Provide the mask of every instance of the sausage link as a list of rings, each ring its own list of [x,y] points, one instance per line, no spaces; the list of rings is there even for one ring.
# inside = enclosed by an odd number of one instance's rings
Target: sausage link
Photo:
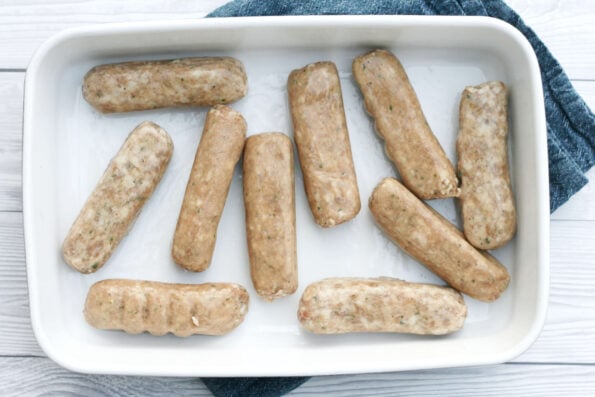
[[[305,190],[314,219],[321,227],[330,227],[348,221],[356,216],[361,207],[360,199],[345,116],[340,82],[336,66],[331,62],[319,62],[291,72],[288,79],[288,94],[294,130],[294,135],[304,179]]]
[[[462,233],[444,218],[417,198],[395,179],[386,178],[377,185],[369,201],[369,207],[377,223],[392,241],[443,279],[454,288],[478,300],[487,301],[496,300],[507,287],[510,279],[507,269],[493,257],[484,252],[480,252],[467,242]]]
[[[247,239],[252,280],[257,293],[268,301],[294,293],[298,286],[297,267],[295,192],[293,151],[291,140],[282,133],[267,133],[252,136],[247,139],[244,152],[243,170],[244,174],[243,182]]]
[[[230,187],[235,167],[241,156],[246,134],[246,124],[241,114],[224,105],[218,105],[209,110],[186,189],[174,236],[172,248],[172,256],[175,262],[187,270],[198,272],[206,270],[210,264],[215,246],[217,230],[220,219]]]
[[[355,58],[352,65],[353,75],[363,95],[366,109],[374,118],[377,131],[385,141],[387,155],[395,164],[405,185],[415,194],[422,199],[431,199],[459,196],[458,182],[454,169],[437,139],[428,125],[415,92],[402,65],[393,54],[385,50],[376,50]]]
[[[84,78],[83,87],[83,96],[95,109],[103,113],[124,112],[169,107],[192,106],[211,106],[217,104],[226,104],[242,98],[247,93],[247,78],[243,65],[239,60],[228,57],[206,57],[204,58],[187,58],[159,61],[128,62],[96,66],[89,71]]]
[[[451,288],[428,284],[412,283],[390,278],[329,278],[309,285],[305,290],[300,301],[298,312],[298,320],[308,331],[320,334],[335,334],[355,332],[391,332],[427,335],[441,335],[454,332],[462,328],[467,314],[467,308],[461,294]]]
[[[151,195],[164,174],[173,152],[173,143],[166,131],[152,122],[143,122],[132,131],[116,155],[112,160],[71,227],[64,241],[62,248],[63,257],[70,266],[82,273],[93,273],[103,266],[132,225],[146,201]]]
[[[221,335],[228,333],[242,323],[249,306],[249,295],[241,285],[230,283],[179,284],[121,279],[109,279],[98,282],[91,286],[85,304],[84,313],[86,321],[95,328],[110,330],[122,330],[128,333],[137,334],[145,331],[155,335],[163,335],[169,332],[180,337],[186,337],[194,334]]]
[[[506,244],[514,235],[516,227],[516,213],[509,172],[507,138],[508,133],[507,116],[507,89],[503,82],[491,81],[472,87],[466,87],[461,96],[459,119],[460,129],[457,139],[458,169],[461,182],[461,191],[460,200],[464,232],[468,241],[477,248],[486,249],[494,249]]]

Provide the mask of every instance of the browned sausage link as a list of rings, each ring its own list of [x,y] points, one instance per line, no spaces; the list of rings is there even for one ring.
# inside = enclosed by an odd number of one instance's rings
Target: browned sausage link
[[[423,199],[454,197],[459,195],[458,183],[454,168],[428,125],[415,92],[402,65],[392,53],[384,50],[376,50],[355,58],[352,67],[353,75],[363,94],[366,109],[374,118],[377,131],[385,141],[387,154],[395,164],[405,184],[414,194]]]
[[[295,197],[293,151],[290,139],[281,133],[268,133],[251,136],[247,139],[244,153],[243,170],[244,174],[243,178],[244,198],[246,214],[246,229],[252,281],[257,292],[260,296],[269,301],[295,292],[298,283],[297,272]]]
[[[466,87],[461,97],[459,118],[460,130],[457,140],[458,166],[461,182],[461,192],[460,199],[464,232],[469,242],[477,248],[486,249],[494,249],[506,244],[514,235],[516,227],[516,214],[509,172],[507,138],[508,133],[507,116],[507,88],[502,82],[492,81],[473,87]]]
[[[116,155],[112,160],[71,227],[64,241],[62,249],[64,260],[72,267],[82,273],[93,273],[103,266],[132,225],[146,201],[150,197],[165,171],[173,152],[173,143],[168,134],[156,124],[149,122],[143,122],[132,131]]]
[[[300,301],[298,312],[299,321],[310,332],[321,334],[336,334],[354,332],[390,332],[438,335],[452,333],[462,328],[467,314],[467,308],[461,294],[451,288],[428,284],[411,283],[392,278],[329,278],[309,285],[304,292]]]
[[[226,104],[242,98],[247,93],[247,79],[243,65],[239,60],[228,57],[188,58],[160,61],[128,62],[96,66],[90,70],[84,78],[83,89],[83,96],[96,110],[105,113],[134,111],[167,107],[190,106],[211,106],[217,104]]]
[[[509,284],[510,277],[506,268],[490,255],[479,251],[468,243],[461,232],[444,218],[417,198],[395,179],[385,178],[375,189],[369,201],[370,209],[378,225],[389,237],[407,253],[422,263],[456,289],[478,300],[491,301],[497,299]]]
[[[290,107],[294,129],[294,135],[304,179],[304,184],[310,207],[316,222],[322,227],[330,227],[347,221],[355,217],[360,210],[361,205],[345,116],[340,82],[336,66],[331,62],[318,62],[293,71],[288,77],[288,90]]]
[[[191,271],[204,271],[209,267],[215,246],[217,230],[220,219],[230,187],[235,167],[240,158],[244,145],[246,130],[246,124],[243,118],[239,113],[224,105],[217,105],[208,112],[204,128],[188,182],[173,241],[172,254],[174,261],[184,268]]]
[[[181,337],[186,337],[194,334],[217,335],[226,334],[241,324],[248,310],[249,296],[246,290],[240,285],[231,283],[181,284],[173,284],[149,281],[142,281],[122,279],[110,279],[98,282],[91,286],[85,304],[84,313],[86,321],[95,328],[110,330],[122,330],[128,333],[137,334],[143,332],[148,332],[154,335],[163,335],[169,332]]]

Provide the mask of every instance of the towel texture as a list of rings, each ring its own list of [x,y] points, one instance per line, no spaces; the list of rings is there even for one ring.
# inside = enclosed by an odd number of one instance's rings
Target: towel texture
[[[574,89],[568,78],[557,61],[537,36],[510,7],[500,0],[364,0],[360,1],[344,0],[235,0],[215,10],[208,17],[264,16],[283,15],[438,15],[466,15],[495,17],[510,23],[525,35],[535,50],[541,69],[546,110],[550,187],[550,207],[551,213],[565,202],[588,182],[584,174],[595,164],[595,116]],[[218,397],[272,397],[281,396],[299,386],[309,378],[302,377],[286,377],[282,378],[202,378],[205,385]]]

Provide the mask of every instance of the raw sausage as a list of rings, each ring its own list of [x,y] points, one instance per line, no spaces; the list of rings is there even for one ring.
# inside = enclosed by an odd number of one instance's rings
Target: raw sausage
[[[252,280],[257,293],[268,301],[294,293],[298,285],[296,236],[295,191],[293,153],[291,141],[286,135],[279,133],[266,133],[249,137],[246,142],[244,153],[243,170],[244,174],[243,182],[247,238]]]
[[[329,278],[309,285],[304,292],[300,301],[298,312],[299,322],[310,332],[321,334],[336,334],[354,332],[394,332],[427,335],[441,335],[454,332],[462,328],[467,314],[467,308],[461,294],[451,288],[428,284],[412,283],[390,278]]]
[[[352,65],[353,75],[363,95],[366,109],[374,118],[377,131],[385,141],[387,155],[395,164],[405,185],[421,199],[431,199],[459,196],[458,182],[454,169],[437,139],[432,132],[426,120],[415,92],[402,65],[393,54],[385,50],[376,50],[355,58]]]
[[[204,129],[198,147],[186,189],[174,236],[172,248],[172,256],[175,262],[187,270],[198,272],[206,270],[210,265],[215,245],[218,225],[230,187],[235,167],[240,158],[244,145],[246,130],[246,124],[244,118],[239,113],[224,105],[216,105],[207,114]]]
[[[226,104],[242,98],[247,93],[247,78],[243,65],[239,60],[228,57],[205,57],[203,58],[188,58],[159,61],[129,62],[96,66],[89,71],[84,78],[83,87],[83,96],[95,109],[103,113],[124,112],[168,107],[191,106],[211,106],[217,104]]]
[[[350,220],[355,217],[360,210],[361,205],[345,116],[340,81],[335,64],[331,62],[320,62],[307,65],[301,69],[292,71],[288,79],[288,94],[294,130],[294,135],[304,179],[305,190],[314,219],[321,227],[331,227]]]
[[[460,200],[464,232],[468,241],[477,248],[486,249],[495,249],[507,243],[514,235],[516,227],[516,214],[509,172],[507,138],[508,133],[507,116],[507,89],[503,82],[492,81],[476,86],[466,87],[461,96],[459,119],[460,130],[457,138],[458,170],[461,181],[461,191]]]
[[[248,310],[249,296],[246,290],[240,285],[231,283],[209,283],[196,285],[188,284],[173,284],[149,281],[142,281],[122,279],[110,279],[97,282],[90,287],[85,304],[84,313],[86,321],[95,328],[110,330],[122,330],[128,333],[137,334],[145,331],[155,335],[163,335],[169,332],[180,337],[186,337],[194,334],[223,335],[235,329],[243,320]]]
[[[380,228],[389,236],[392,241],[443,279],[454,288],[476,299],[484,301],[492,301],[498,298],[507,287],[510,279],[507,269],[493,257],[486,253],[478,251],[466,241],[462,233],[439,214],[417,198],[395,179],[386,178],[377,185],[370,198],[369,205],[372,214]]]
[[[102,267],[130,228],[146,201],[151,195],[164,174],[173,152],[173,143],[166,131],[152,122],[143,122],[132,131],[116,155],[112,160],[71,227],[64,241],[62,249],[64,259],[70,266],[82,273],[93,273]]]

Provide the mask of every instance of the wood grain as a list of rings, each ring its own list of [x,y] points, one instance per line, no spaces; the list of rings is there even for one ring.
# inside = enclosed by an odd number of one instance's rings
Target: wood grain
[[[451,396],[455,397],[464,396],[582,396],[593,395],[595,388],[595,368],[591,366],[531,365],[502,364],[497,366],[435,370],[349,376],[333,376],[313,378],[296,390],[288,395],[294,397],[315,395],[356,396]]]
[[[397,395],[434,396],[527,396],[586,396],[595,394],[595,366],[587,366],[509,364],[502,364],[497,366],[389,373],[315,377],[287,395],[291,397],[326,395],[341,396],[393,396]],[[36,395],[119,396],[142,395],[147,397],[173,395],[212,396],[198,378],[178,378],[88,375],[69,372],[46,358],[0,358],[0,367],[5,368],[0,373],[0,394],[6,397],[28,395]]]
[[[552,221],[551,226],[551,284],[550,297],[546,323],[542,332],[533,346],[516,360],[522,362],[538,362],[595,363],[595,335],[592,331],[595,327],[595,221]]]
[[[590,80],[595,79],[595,58],[592,53],[595,48],[595,2],[586,0],[505,0],[524,20],[537,34],[558,60],[569,76],[573,79]]]
[[[25,357],[21,358],[0,358],[0,390],[0,396],[16,396],[46,395],[63,396],[85,396],[89,397],[102,396],[178,396],[182,395],[203,396],[208,396],[212,395],[198,378],[176,378],[154,377],[94,375],[89,375],[74,373],[60,367],[48,358]]]
[[[0,211],[21,211],[22,207],[21,194],[21,169],[22,135],[23,89],[24,73],[0,73]]]
[[[205,0],[193,1],[161,0],[129,1],[103,0],[99,1],[77,0],[48,1],[38,0],[17,1],[9,0],[0,3],[0,65],[0,69],[25,69],[34,51],[46,40],[53,35],[65,29],[92,24],[115,22],[184,19],[199,18],[205,15],[210,11],[227,2],[227,0]]]
[[[22,213],[0,213],[0,355],[43,355],[33,335],[29,314],[28,295],[24,253]]]

